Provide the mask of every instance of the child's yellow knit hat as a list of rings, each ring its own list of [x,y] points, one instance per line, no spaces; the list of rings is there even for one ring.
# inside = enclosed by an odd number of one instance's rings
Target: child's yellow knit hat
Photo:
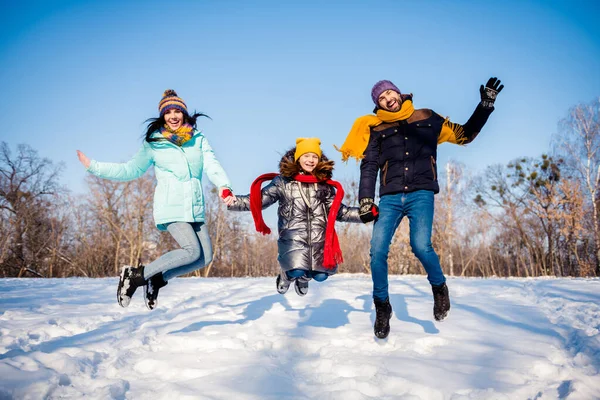
[[[313,153],[317,154],[320,160],[322,153],[320,146],[321,142],[319,138],[296,138],[296,149],[294,157],[296,162],[303,154],[309,153]]]

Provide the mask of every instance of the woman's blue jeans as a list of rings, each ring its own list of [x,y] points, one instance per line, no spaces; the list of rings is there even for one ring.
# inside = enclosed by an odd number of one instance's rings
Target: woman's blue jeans
[[[212,247],[210,238],[206,224],[199,222],[194,223],[182,222],[174,222],[168,224],[166,229],[173,237],[181,247],[181,249],[177,249],[164,254],[144,268],[144,278],[148,279],[157,274],[162,272],[164,281],[167,281],[173,278],[196,270],[204,267],[212,261]]]
[[[446,280],[441,268],[438,256],[432,246],[431,239],[434,211],[434,192],[426,190],[420,190],[415,192],[392,194],[382,196],[379,205],[379,216],[374,225],[370,252],[371,260],[370,264],[373,283],[373,298],[382,301],[388,298],[388,258],[390,246],[394,235],[403,217],[407,216],[409,221],[410,241],[412,251],[427,272],[427,277],[431,285],[441,285]]]

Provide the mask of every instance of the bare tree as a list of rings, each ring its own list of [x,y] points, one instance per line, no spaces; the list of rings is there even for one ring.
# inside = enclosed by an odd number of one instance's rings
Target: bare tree
[[[0,213],[2,220],[2,229],[6,232],[6,236],[2,243],[2,276],[23,276],[27,273],[37,276],[45,276],[44,266],[42,262],[47,255],[53,235],[57,230],[61,230],[62,226],[57,226],[57,220],[52,221],[51,216],[56,195],[67,191],[59,186],[59,176],[63,165],[55,165],[47,158],[40,157],[36,151],[27,145],[18,145],[16,154],[12,154],[7,143],[3,141],[0,145]]]
[[[135,265],[140,261],[152,259],[156,256],[154,250],[159,239],[159,235],[155,227],[152,215],[153,195],[155,180],[153,173],[149,173],[131,182],[118,182],[107,180],[92,176],[86,177],[92,196],[86,196],[79,208],[78,215],[74,217],[77,226],[82,232],[78,235],[79,263],[83,263],[82,268],[100,276],[118,275],[121,265]]]
[[[527,162],[526,158],[514,161],[505,166],[497,165],[488,167],[482,179],[478,181],[476,189],[477,196],[475,200],[478,204],[489,209],[489,216],[495,220],[498,227],[502,227],[495,238],[496,247],[500,243],[504,244],[504,250],[519,274],[522,270],[526,276],[539,274],[533,269],[540,265],[544,252],[535,223],[527,207],[528,197],[528,189],[523,185],[524,177],[520,164]]]
[[[561,121],[559,131],[553,140],[555,153],[563,157],[566,164],[571,170],[582,182],[592,209],[593,233],[593,246],[596,259],[596,275],[600,275],[600,97],[588,104],[580,104],[571,109],[568,116]]]
[[[560,168],[563,160],[556,160],[546,155],[542,155],[540,159],[526,159],[522,162],[518,161],[512,164],[515,179],[513,185],[521,185],[526,196],[524,198],[524,205],[526,212],[536,217],[545,237],[545,255],[541,261],[545,274],[562,274],[556,269],[561,267],[556,264],[556,237],[558,228],[557,222],[561,217],[561,201],[560,185],[561,173]]]
[[[435,248],[438,252],[442,265],[447,267],[449,275],[455,275],[455,260],[453,254],[456,248],[461,246],[456,241],[458,236],[457,227],[457,223],[468,218],[465,214],[464,187],[464,166],[456,162],[448,162],[445,167],[445,174],[440,175],[440,181],[441,187],[440,192],[436,197],[436,209],[434,223],[434,234],[433,240],[436,244]]]
[[[585,222],[589,220],[586,216],[585,202],[585,198],[580,181],[566,178],[560,181],[562,197],[560,201],[563,212],[557,217],[557,237],[556,239],[559,258],[557,262],[561,266],[563,275],[576,276],[590,276],[594,274],[594,257],[592,252],[589,252],[585,245],[587,233],[589,230]]]

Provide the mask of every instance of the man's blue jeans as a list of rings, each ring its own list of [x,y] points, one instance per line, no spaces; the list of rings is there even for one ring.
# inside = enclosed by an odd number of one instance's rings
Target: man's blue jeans
[[[427,273],[430,284],[435,285],[441,285],[446,280],[441,268],[439,259],[432,246],[431,239],[434,211],[434,192],[426,190],[420,190],[415,192],[392,194],[382,196],[379,205],[379,216],[374,225],[370,251],[371,261],[370,265],[373,283],[373,298],[382,301],[388,298],[388,255],[392,239],[403,217],[407,216],[409,220],[410,240],[412,251],[422,264]]]
[[[173,278],[196,270],[204,267],[212,261],[212,247],[210,238],[207,227],[204,223],[198,222],[194,223],[182,222],[168,223],[166,230],[173,236],[182,249],[177,249],[164,254],[146,266],[144,270],[144,278],[148,279],[154,275],[162,272],[164,281],[167,281]]]

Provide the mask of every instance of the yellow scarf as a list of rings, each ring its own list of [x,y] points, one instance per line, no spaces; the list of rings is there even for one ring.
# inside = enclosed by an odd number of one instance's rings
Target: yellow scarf
[[[193,137],[193,127],[187,123],[180,126],[177,130],[172,130],[166,123],[160,130],[161,134],[168,140],[178,146],[181,146],[188,141]]]
[[[339,148],[334,145],[335,148],[342,153],[342,160],[347,161],[349,157],[353,157],[358,160],[362,159],[364,156],[363,154],[369,142],[370,134],[370,128],[381,124],[385,122],[394,122],[408,119],[414,113],[414,107],[411,100],[408,99],[403,102],[400,110],[396,112],[391,112],[379,109],[375,115],[366,115],[356,119],[343,145]]]

